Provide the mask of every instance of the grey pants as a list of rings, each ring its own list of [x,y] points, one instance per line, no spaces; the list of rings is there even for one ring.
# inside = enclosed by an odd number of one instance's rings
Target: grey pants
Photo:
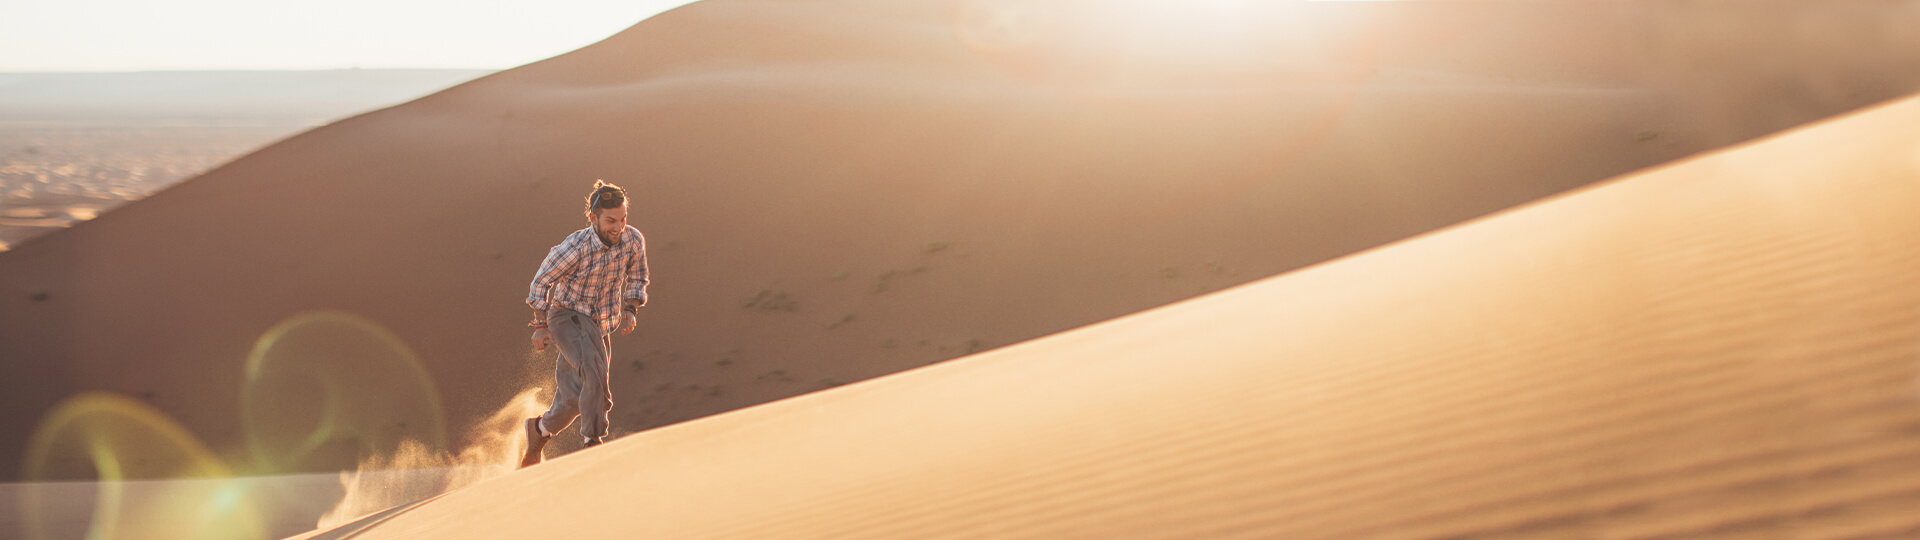
[[[609,387],[610,335],[600,334],[600,326],[588,315],[564,308],[554,308],[549,311],[547,320],[552,338],[559,351],[556,361],[555,379],[558,385],[550,409],[542,417],[541,426],[550,434],[567,428],[578,416],[583,420],[579,430],[583,438],[604,437],[607,432],[612,401]]]

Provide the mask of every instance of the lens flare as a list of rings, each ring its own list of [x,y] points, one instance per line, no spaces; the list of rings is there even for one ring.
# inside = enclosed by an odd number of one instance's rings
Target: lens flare
[[[54,493],[64,487],[49,480],[98,479],[85,538],[260,538],[266,535],[261,519],[242,486],[230,479],[228,469],[190,433],[163,413],[142,402],[114,394],[93,392],[71,396],[48,413],[30,437],[23,472],[24,485],[21,510],[28,539],[68,537],[71,531],[58,531],[49,516],[74,514],[74,501]],[[193,481],[144,483],[140,480],[202,479]]]
[[[380,325],[353,314],[334,311],[316,311],[293,316],[270,329],[259,338],[248,357],[240,411],[248,445],[260,473],[354,469],[364,456],[389,455],[410,439],[430,451],[444,452],[446,439],[441,401],[430,378],[406,343]]]

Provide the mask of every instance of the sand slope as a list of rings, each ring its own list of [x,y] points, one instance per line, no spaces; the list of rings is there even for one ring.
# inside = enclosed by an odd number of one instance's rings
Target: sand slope
[[[1888,538],[1920,536],[1920,399],[1916,399],[1920,295],[1912,273],[1920,259],[1920,97],[1748,146],[1648,172],[1466,225],[1221,293],[940,365],[653,431],[473,486],[388,518],[354,538],[446,538],[566,535],[593,538]]]
[[[638,337],[616,337],[616,433],[634,432],[1001,347],[1281,273],[1620,174],[1920,89],[1910,4],[1870,2],[1815,9],[1788,3],[1248,3],[1235,12],[1142,2],[714,1],[667,12],[597,45],[299,135],[140,202],[0,254],[0,379],[8,415],[0,417],[0,463],[20,463],[34,422],[64,397],[94,389],[135,397],[180,423],[240,475],[335,470],[408,437],[457,448],[467,427],[549,373],[548,358],[527,356],[521,302],[530,274],[547,248],[581,224],[574,211],[593,177],[623,183],[637,192],[634,223],[649,235],[656,282]],[[320,375],[268,389],[248,377],[249,358],[259,353]],[[281,351],[258,339],[310,322],[307,349]],[[83,453],[66,453],[37,480],[89,474]],[[1783,27],[1825,39],[1776,42]],[[340,367],[370,357],[386,364]]]

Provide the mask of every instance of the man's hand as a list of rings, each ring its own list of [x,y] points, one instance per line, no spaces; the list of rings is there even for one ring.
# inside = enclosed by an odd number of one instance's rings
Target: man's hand
[[[547,328],[538,328],[533,331],[531,338],[532,346],[535,351],[544,351],[552,341],[551,334]]]
[[[634,331],[637,325],[637,317],[632,313],[623,311],[620,316],[619,321],[621,335],[627,335]]]

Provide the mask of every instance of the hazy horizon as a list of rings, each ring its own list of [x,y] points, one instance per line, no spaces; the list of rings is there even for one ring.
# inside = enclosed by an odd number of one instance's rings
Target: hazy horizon
[[[83,71],[61,70],[0,70],[0,75],[77,75],[102,74],[176,73],[217,73],[240,72],[323,72],[346,71],[451,71],[496,72],[511,68],[417,67],[377,67],[371,68],[351,67],[341,68],[223,68],[201,69],[138,69]]]
[[[24,241],[93,217],[127,202],[137,200],[273,142],[340,118],[405,102],[495,72],[491,70],[422,69],[347,69],[343,70],[238,70],[200,71],[0,73],[0,253]]]
[[[689,3],[693,0],[563,0],[541,4],[538,9],[502,2],[452,2],[444,0],[356,0],[310,5],[265,5],[237,0],[186,0],[159,4],[126,0],[69,1],[57,0],[22,0],[0,4],[0,18],[9,21],[9,32],[0,33],[0,73],[52,73],[182,71],[313,71],[343,69],[505,69],[562,54],[596,42],[657,14]]]

